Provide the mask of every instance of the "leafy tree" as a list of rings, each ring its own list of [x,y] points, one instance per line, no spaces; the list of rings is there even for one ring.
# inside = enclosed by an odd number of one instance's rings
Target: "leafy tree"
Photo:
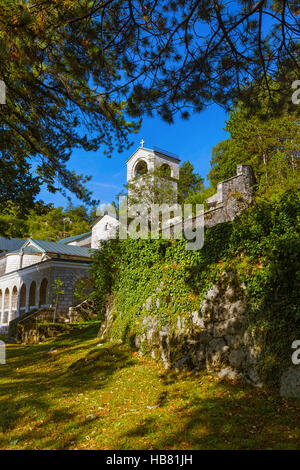
[[[92,210],[89,214],[85,206],[80,206],[76,207],[70,206],[65,210],[61,207],[54,208],[52,204],[45,204],[40,201],[35,203],[34,208],[30,210],[28,215],[20,216],[17,208],[10,203],[1,217],[6,227],[6,235],[11,237],[24,238],[30,237],[43,240],[46,239],[50,241],[57,241],[62,238],[81,234],[90,231],[90,225],[95,218]]]
[[[57,315],[58,301],[61,295],[64,295],[65,292],[63,288],[64,284],[64,283],[61,278],[56,278],[58,279],[55,279],[53,284],[52,286],[52,290],[54,297],[55,306],[54,307],[53,319],[53,323],[55,323]]]
[[[62,2],[64,6],[68,3],[68,11],[61,11],[61,26],[78,29],[85,34],[85,43],[90,41],[89,33],[93,38],[92,47],[98,51],[95,58],[103,80],[100,97],[115,98],[119,104],[122,97],[126,99],[129,112],[134,116],[156,112],[168,122],[172,122],[174,114],[180,112],[183,118],[188,118],[189,108],[199,111],[212,101],[225,105],[238,95],[248,99],[257,95],[257,89],[267,90],[271,103],[280,104],[276,109],[281,109],[283,102],[287,107],[291,102],[291,83],[299,77],[299,42],[298,7],[294,0],[270,0],[226,2],[221,0],[192,0],[186,3],[180,0],[153,2],[146,0],[109,0],[105,2],[97,0],[92,3],[83,2],[73,7],[70,2]],[[276,75],[279,87],[273,87],[272,79]]]
[[[110,156],[113,148],[120,150],[129,146],[128,135],[138,129],[138,123],[128,122],[128,114],[135,118],[145,113],[152,115],[155,111],[168,122],[172,122],[175,113],[180,112],[183,119],[188,117],[190,108],[198,112],[213,101],[225,105],[238,95],[250,101],[260,88],[267,90],[270,104],[278,110],[291,104],[291,82],[299,77],[298,3],[292,0],[270,0],[226,2],[219,0],[192,0],[186,3],[180,0],[153,2],[146,0],[84,0],[80,2],[69,0],[0,0],[1,16],[0,57],[0,78],[7,87],[6,104],[0,106],[0,154],[6,165],[0,168],[0,193],[5,194],[3,179],[8,194],[4,196],[4,201],[20,202],[23,208],[31,206],[37,187],[44,183],[51,192],[69,190],[87,203],[92,199],[84,184],[89,177],[77,174],[66,167],[73,148],[96,150],[102,145]],[[14,179],[21,182],[23,168],[27,168],[20,195],[15,189]],[[276,75],[277,87],[273,86],[272,79]],[[37,179],[29,172],[36,173]]]
[[[39,181],[38,177],[34,177],[30,171],[30,165],[25,161],[16,157],[12,161],[5,151],[1,154],[0,150],[0,232],[0,236],[7,234],[9,232],[10,226],[11,213],[13,210],[13,218],[15,223],[19,226],[19,221],[23,219],[26,212],[26,209],[34,204],[34,200],[39,191]],[[0,106],[0,114],[1,112],[1,105]]]
[[[32,238],[43,239],[47,239],[51,241],[57,241],[58,239],[81,234],[89,231],[89,220],[83,205],[79,210],[83,210],[84,208],[85,213],[79,214],[75,212],[77,210],[63,211],[63,207],[51,208],[47,214],[40,216],[31,211],[27,220],[28,233]]]
[[[85,279],[81,279],[76,283],[76,287],[73,294],[74,297],[78,303],[79,304],[88,299],[91,295],[94,290],[93,281],[89,278]]]
[[[208,205],[206,204],[206,200],[215,193],[215,189],[211,186],[207,187],[208,188],[202,187],[200,190],[190,194],[186,200],[184,202],[187,204],[194,204],[192,205],[199,204],[204,204],[205,211],[207,208],[208,210]]]
[[[151,171],[143,172],[139,174],[129,183],[124,187],[128,189],[128,205],[137,204],[144,204],[149,207],[152,204],[171,204],[177,202],[176,196],[176,192],[174,188],[175,183],[171,177],[166,177],[164,173],[159,168]]]
[[[104,153],[111,154],[113,148],[120,150],[129,146],[128,134],[136,130],[138,126],[126,120],[126,102],[122,100],[117,101],[98,93],[106,89],[108,83],[116,79],[114,63],[117,59],[118,51],[114,49],[107,53],[107,60],[113,64],[110,68],[102,67],[103,53],[98,23],[85,16],[93,10],[92,2],[75,2],[68,0],[21,0],[17,2],[13,0],[0,0],[1,18],[0,49],[0,78],[6,85],[6,104],[0,106],[0,153],[1,157],[0,174],[0,203],[10,201],[26,207],[32,207],[34,197],[43,183],[52,192],[69,190],[85,202],[91,202],[91,194],[83,185],[90,177],[78,175],[66,167],[73,148],[81,147],[85,150],[97,150],[102,144],[106,149]]]
[[[249,115],[247,107],[240,102],[231,112],[225,128],[230,134],[229,139],[220,142],[213,150],[211,162],[212,166],[208,176],[212,186],[216,187],[217,183],[236,174],[236,164],[249,164],[253,167],[258,183],[260,193],[273,192],[298,186],[299,178],[300,127],[298,117],[294,114],[284,113],[280,116],[273,116],[266,113],[263,119],[259,114]]]
[[[181,166],[179,171],[178,194],[178,199],[179,203],[185,202],[192,197],[192,195],[204,189],[204,180],[199,174],[194,172],[194,166],[188,161],[184,161]]]

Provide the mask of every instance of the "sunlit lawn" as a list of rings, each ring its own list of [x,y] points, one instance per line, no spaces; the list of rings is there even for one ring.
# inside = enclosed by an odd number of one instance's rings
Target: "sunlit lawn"
[[[100,346],[96,334],[96,326],[82,329],[43,344],[31,346],[9,345],[7,364],[0,367],[0,449],[267,449],[291,449],[300,448],[300,402],[295,400],[285,400],[276,395],[241,384],[219,380],[211,376],[201,375],[167,373],[155,362],[131,352],[124,344],[107,343]]]

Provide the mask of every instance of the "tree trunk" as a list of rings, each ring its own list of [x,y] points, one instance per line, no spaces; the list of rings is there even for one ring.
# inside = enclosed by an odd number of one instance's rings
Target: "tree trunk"
[[[57,314],[58,300],[58,295],[56,298],[55,306],[54,310],[53,323],[55,323]]]

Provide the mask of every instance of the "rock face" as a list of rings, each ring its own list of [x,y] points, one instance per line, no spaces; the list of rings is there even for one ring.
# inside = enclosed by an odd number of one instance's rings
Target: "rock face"
[[[55,324],[38,324],[32,320],[28,320],[22,324],[18,324],[18,328],[16,341],[23,344],[37,344],[42,342],[49,338],[57,336],[59,334],[68,332],[72,329],[72,325],[67,323]]]
[[[95,319],[97,316],[97,314],[93,300],[89,298],[78,305],[74,307],[70,307],[69,310],[69,318],[70,322],[83,321],[87,321]]]
[[[263,385],[256,371],[256,361],[260,348],[252,339],[248,332],[248,323],[246,313],[246,302],[244,296],[244,287],[234,288],[232,276],[230,273],[223,276],[223,278],[208,291],[198,311],[191,312],[187,317],[178,317],[176,328],[171,328],[168,324],[161,327],[155,315],[146,316],[143,321],[141,334],[136,337],[135,344],[139,351],[150,353],[152,357],[163,361],[165,368],[173,367],[178,369],[207,370],[222,377],[237,378],[242,378],[258,386]],[[151,311],[151,302],[155,303],[156,299],[154,295],[146,304],[147,311]]]
[[[247,305],[244,285],[239,285],[231,273],[225,273],[207,292],[197,311],[191,312],[187,315],[177,317],[175,324],[162,324],[156,313],[159,307],[158,294],[164,288],[161,284],[156,290],[146,301],[144,306],[146,313],[139,330],[141,332],[130,338],[139,354],[149,354],[153,358],[162,362],[166,370],[170,368],[199,371],[205,370],[222,378],[241,379],[260,388],[264,384],[259,374],[258,366],[263,349],[264,337],[259,331],[250,327],[247,311]],[[300,365],[290,367],[282,374],[279,393],[283,396],[300,398]],[[112,298],[110,298],[99,334],[102,338],[109,337],[115,317]]]
[[[291,366],[282,374],[280,386],[280,395],[293,398],[300,398],[300,365]]]

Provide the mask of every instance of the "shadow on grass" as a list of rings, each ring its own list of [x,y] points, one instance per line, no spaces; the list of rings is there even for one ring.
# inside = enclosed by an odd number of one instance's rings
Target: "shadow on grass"
[[[164,381],[169,391],[161,395],[158,401],[159,411],[152,417],[146,418],[145,422],[134,427],[127,431],[122,437],[126,442],[132,438],[139,437],[146,441],[150,441],[153,448],[158,450],[175,449],[242,449],[299,449],[300,435],[300,403],[296,399],[288,402],[278,396],[271,396],[265,391],[257,390],[249,385],[232,383],[226,380],[214,385],[212,389],[203,395],[201,391],[201,380],[199,380],[199,389],[195,388],[195,380],[191,381],[191,387],[185,392],[173,386],[175,373],[164,374]],[[174,409],[168,409],[169,401],[176,402],[177,397],[177,403]],[[163,415],[163,421],[159,418]]]
[[[129,367],[137,363],[135,359],[134,361],[128,352],[128,347],[117,344],[107,346],[92,350],[84,357],[73,363],[68,367],[67,376],[72,377],[76,380],[76,377],[89,380],[91,374],[94,375],[100,376],[102,380],[98,382],[97,389],[108,382],[110,376],[116,372],[126,367]]]
[[[64,428],[68,428],[70,422],[70,433],[66,432],[66,439],[62,435],[60,441],[59,448],[65,448],[69,447],[69,441],[76,442],[77,438],[75,430],[81,433],[90,426],[91,420],[82,420],[76,411],[70,408],[69,397],[76,397],[81,393],[100,389],[106,385],[115,372],[123,368],[130,367],[135,363],[126,347],[114,343],[99,347],[95,347],[97,342],[96,334],[98,329],[91,327],[65,335],[40,345],[30,345],[26,346],[14,345],[8,349],[7,365],[1,367],[0,386],[0,447],[4,448],[10,445],[9,434],[17,427],[18,445],[29,443],[35,439],[41,442],[44,448],[53,447],[53,437],[46,434],[50,427],[66,423]],[[20,432],[24,421],[32,423],[26,427],[26,431]]]
[[[109,445],[102,435],[102,429],[106,429],[112,442],[120,449],[134,449],[136,444],[139,448],[172,449],[291,449],[299,447],[300,437],[300,405],[246,385],[214,380],[202,374],[195,376],[188,374],[179,374],[173,371],[161,374],[161,369],[157,368],[147,375],[151,369],[149,361],[142,363],[138,374],[131,369],[139,360],[134,358],[126,345],[114,343],[97,344],[96,329],[90,328],[57,338],[41,345],[25,346],[13,345],[8,348],[8,363],[0,369],[0,448],[47,449],[89,448],[89,438],[96,434],[97,446]],[[105,402],[99,407],[99,389],[104,389]],[[134,398],[134,403],[126,404],[127,397],[131,393]],[[128,368],[130,379],[123,383]],[[113,400],[118,393],[123,393],[120,400]],[[118,377],[118,372],[125,369],[125,374]],[[118,427],[120,416],[124,428]],[[150,385],[154,385],[155,399]],[[114,403],[119,411],[114,414]]]

